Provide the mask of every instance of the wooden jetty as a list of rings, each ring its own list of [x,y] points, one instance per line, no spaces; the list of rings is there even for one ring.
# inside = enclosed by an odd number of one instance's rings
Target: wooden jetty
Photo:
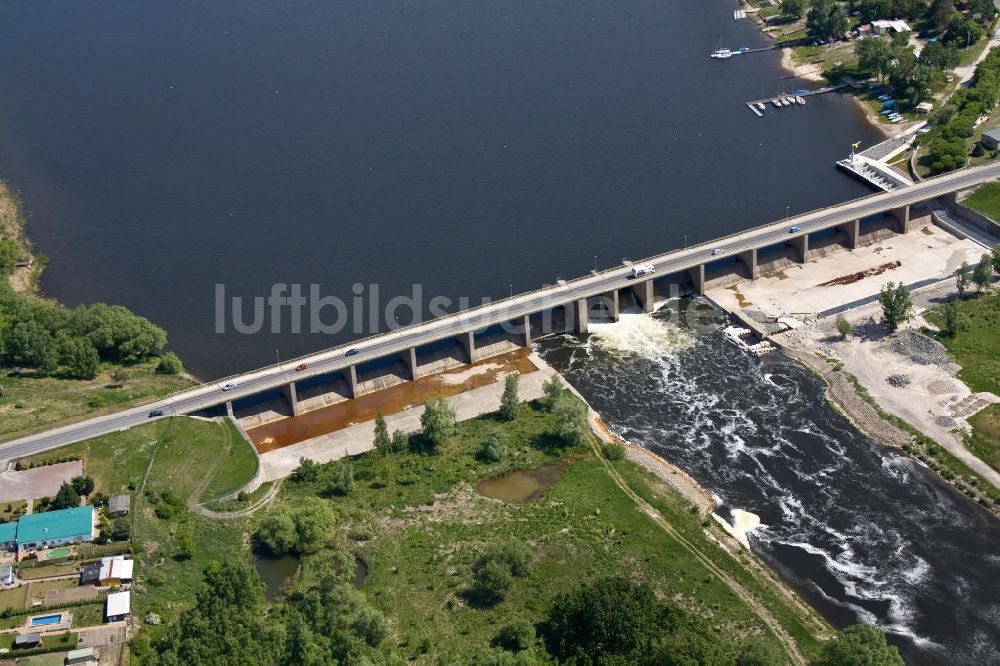
[[[783,92],[772,96],[757,100],[748,101],[744,104],[758,117],[763,117],[764,114],[757,108],[757,104],[770,104],[773,99],[789,98],[794,101],[796,97],[800,97],[804,98],[833,92],[841,89],[847,87],[846,83],[833,86],[828,86],[814,90],[802,90],[795,92]]]

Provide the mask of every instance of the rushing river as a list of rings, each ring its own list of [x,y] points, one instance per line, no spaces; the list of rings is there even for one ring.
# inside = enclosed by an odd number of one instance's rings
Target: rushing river
[[[758,515],[763,526],[749,534],[752,549],[837,627],[865,621],[884,628],[910,664],[1000,664],[1000,522],[952,490],[914,460],[865,439],[824,403],[822,382],[795,363],[779,355],[759,359],[748,356],[723,338],[720,326],[698,334],[666,322],[662,312],[652,316],[626,315],[619,324],[598,324],[588,337],[565,336],[541,341],[542,356],[576,386],[618,435],[659,453],[685,470],[721,500],[720,514],[727,519],[735,508]]]

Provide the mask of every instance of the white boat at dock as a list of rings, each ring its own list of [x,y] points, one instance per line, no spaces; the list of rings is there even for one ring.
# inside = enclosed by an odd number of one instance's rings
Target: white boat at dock
[[[806,103],[805,99],[800,95],[796,95],[795,100],[799,105],[804,106]]]
[[[718,59],[727,59],[732,57],[733,53],[730,49],[726,48],[720,48],[713,52],[710,57]]]
[[[765,104],[761,102],[757,102],[755,106],[756,106],[758,110],[763,111],[765,110]]]
[[[791,103],[788,98],[788,97],[783,96],[779,98],[780,103],[784,106],[789,106]]]
[[[771,102],[775,108],[781,108],[781,104],[779,100],[776,98],[772,98]]]

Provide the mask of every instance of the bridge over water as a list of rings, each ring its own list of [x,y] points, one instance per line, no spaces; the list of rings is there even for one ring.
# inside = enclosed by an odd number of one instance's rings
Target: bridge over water
[[[910,232],[918,225],[911,214],[912,208],[939,198],[954,200],[958,192],[1000,177],[1000,163],[995,162],[929,179],[906,188],[873,195],[788,218],[705,243],[661,254],[636,263],[650,263],[656,268],[652,274],[633,278],[628,265],[606,270],[351,343],[186,390],[145,405],[0,444],[0,461],[28,455],[151,421],[149,411],[162,409],[165,416],[188,414],[223,405],[249,410],[256,401],[283,399],[291,414],[357,397],[399,382],[409,381],[465,363],[471,363],[530,344],[534,337],[569,331],[585,333],[592,318],[617,321],[623,302],[633,303],[650,312],[657,298],[681,288],[701,295],[707,283],[737,276],[754,280],[764,268],[783,262],[809,260],[814,251],[827,252],[834,245],[847,252],[881,234]],[[219,387],[229,381],[237,387],[224,393]],[[307,369],[295,371],[303,362]]]

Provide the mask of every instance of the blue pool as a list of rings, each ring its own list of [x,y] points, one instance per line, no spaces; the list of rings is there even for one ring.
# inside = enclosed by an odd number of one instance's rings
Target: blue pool
[[[50,615],[40,616],[31,619],[30,626],[37,626],[57,624],[61,621],[62,614],[54,614]]]

